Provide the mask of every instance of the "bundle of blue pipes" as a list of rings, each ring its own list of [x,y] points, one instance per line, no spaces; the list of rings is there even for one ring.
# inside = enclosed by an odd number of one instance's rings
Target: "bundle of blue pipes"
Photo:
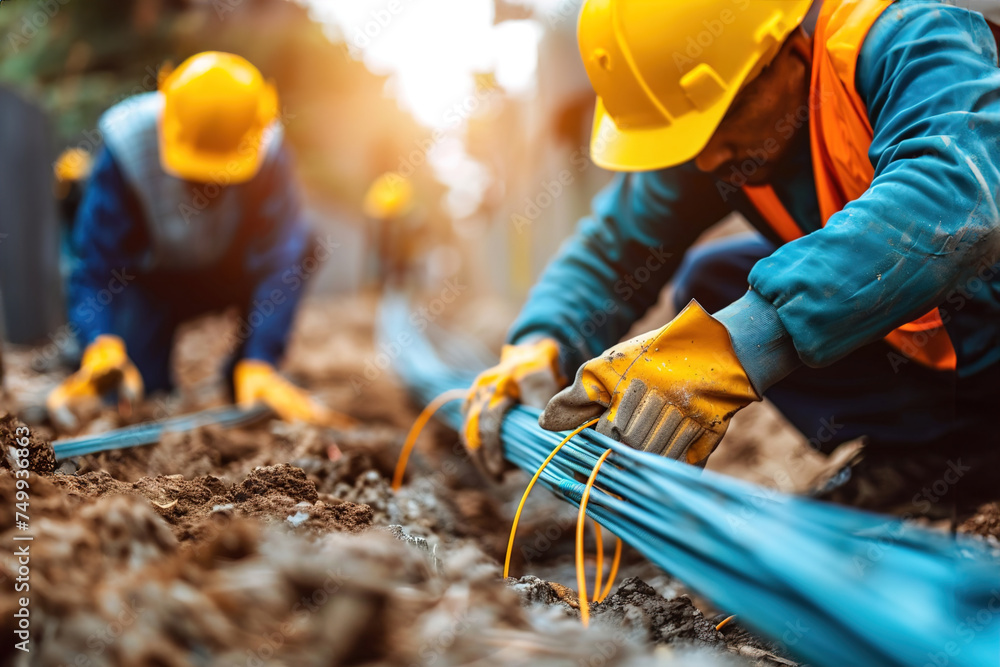
[[[586,478],[603,452],[613,450],[597,476],[587,509],[588,515],[719,608],[740,616],[741,622],[780,644],[790,654],[816,667],[873,666],[984,666],[1000,664],[1000,558],[979,540],[927,530],[901,520],[779,492],[632,449],[587,429],[566,444],[541,474],[540,481],[556,495],[579,506]],[[446,390],[468,386],[478,369],[489,360],[447,332],[417,330],[411,325],[408,299],[396,294],[382,301],[378,335],[383,342],[401,346],[394,366],[415,397],[425,404]],[[531,475],[565,435],[546,431],[537,426],[538,411],[520,405],[509,412],[501,429],[506,458]],[[454,429],[462,424],[458,402],[447,405],[437,414]],[[439,352],[427,334],[449,339]]]

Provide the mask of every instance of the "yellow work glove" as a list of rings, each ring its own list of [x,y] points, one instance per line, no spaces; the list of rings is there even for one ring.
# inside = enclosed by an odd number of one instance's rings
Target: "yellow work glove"
[[[500,428],[505,413],[517,402],[540,409],[567,383],[559,368],[559,344],[552,339],[544,338],[532,342],[503,346],[499,364],[480,374],[473,383],[463,408],[465,416],[463,439],[475,463],[488,477],[499,478],[506,468],[500,438]]]
[[[119,412],[130,415],[133,404],[141,400],[143,395],[143,382],[139,371],[128,358],[123,340],[115,335],[100,335],[84,351],[80,369],[65,380],[48,395],[46,405],[51,419],[58,427],[68,430],[73,429],[78,425],[77,413],[86,403],[95,403],[106,395],[117,392]]]
[[[541,427],[556,431],[568,430],[600,415],[597,431],[633,447],[702,466],[721,440],[734,413],[760,398],[735,354],[727,329],[693,301],[665,327],[619,344],[581,367],[572,386],[562,391],[549,402],[539,420]]]
[[[234,382],[236,403],[242,407],[250,407],[255,403],[260,402],[268,406],[283,420],[289,422],[300,421],[319,426],[345,429],[356,425],[355,420],[341,413],[332,410],[315,401],[302,389],[294,385],[279,374],[271,364],[260,360],[244,359],[237,363],[234,370]]]

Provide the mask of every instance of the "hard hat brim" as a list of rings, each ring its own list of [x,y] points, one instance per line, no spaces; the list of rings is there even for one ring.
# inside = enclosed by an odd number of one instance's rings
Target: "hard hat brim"
[[[257,130],[248,134],[241,143],[239,150],[227,153],[206,152],[180,141],[169,139],[175,135],[165,118],[160,124],[159,141],[161,165],[167,173],[179,178],[196,182],[227,184],[239,184],[250,180],[257,174],[263,161],[266,144],[266,131]]]
[[[591,160],[600,167],[615,171],[651,171],[680,165],[694,159],[707,145],[731,105],[732,99],[727,95],[702,113],[679,118],[672,124],[654,128],[619,129],[599,98],[597,99],[590,150]]]

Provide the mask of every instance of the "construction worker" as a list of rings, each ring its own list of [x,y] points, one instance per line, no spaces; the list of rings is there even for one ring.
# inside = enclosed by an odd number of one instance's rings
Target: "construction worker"
[[[377,260],[374,264],[374,279],[380,289],[387,285],[398,285],[403,282],[408,267],[409,243],[414,235],[408,217],[413,209],[413,189],[409,180],[394,172],[385,172],[375,179],[367,190],[363,203],[363,211],[370,221],[369,245],[375,252]]]
[[[76,255],[72,245],[72,234],[73,226],[93,164],[93,157],[90,152],[78,147],[72,147],[64,150],[57,158],[53,166],[55,181],[55,190],[60,228],[60,247],[61,251],[60,273],[63,280],[71,272]],[[67,359],[79,355],[78,349],[72,348],[66,354]]]
[[[314,248],[297,197],[288,150],[283,145],[276,90],[251,63],[236,55],[209,51],[191,57],[172,72],[161,73],[160,90],[126,99],[106,112],[99,122],[105,145],[96,158],[74,229],[74,246],[79,257],[69,279],[69,321],[85,349],[80,369],[48,395],[47,408],[56,423],[71,428],[82,405],[103,397],[117,397],[121,407],[129,407],[145,393],[171,389],[170,360],[177,325],[205,312],[235,306],[243,310],[231,374],[236,401],[242,405],[265,402],[283,419],[343,426],[347,419],[322,406],[278,374],[276,366],[284,351],[302,290],[297,265]]]
[[[766,395],[801,433],[826,453],[845,441],[867,437],[866,458],[854,472],[851,502],[900,503],[924,510],[954,490],[971,502],[980,492],[996,495],[995,387],[1000,380],[1000,213],[1000,76],[995,38],[982,14],[933,0],[722,0],[656,3],[625,0],[587,0],[581,11],[578,34],[583,62],[598,97],[590,155],[599,166],[622,172],[595,201],[593,212],[544,273],[512,328],[499,365],[478,377],[468,397],[464,437],[474,457],[493,475],[503,470],[498,431],[503,412],[517,400],[543,409],[540,425],[562,431],[597,418],[596,430],[637,448],[702,466],[738,410]],[[664,327],[615,345],[649,307],[672,276],[678,315]],[[746,217],[759,233],[734,236],[688,250],[701,233],[734,210]]]
[[[68,231],[71,227],[81,200],[85,183],[93,166],[92,157],[88,151],[78,147],[73,147],[65,150],[59,155],[54,165],[55,189],[59,210],[60,221]]]

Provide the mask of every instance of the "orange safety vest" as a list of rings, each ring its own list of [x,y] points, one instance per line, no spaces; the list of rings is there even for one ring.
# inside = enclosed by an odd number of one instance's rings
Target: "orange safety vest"
[[[810,93],[810,138],[815,180],[823,225],[848,203],[858,198],[868,190],[875,176],[868,154],[874,135],[864,103],[856,89],[855,80],[858,57],[864,41],[875,22],[894,0],[825,0],[815,31]],[[937,370],[955,370],[957,363],[955,351],[937,308],[923,316],[894,330],[885,337],[886,342],[905,356]],[[771,186],[744,186],[744,193],[782,240],[789,242],[803,236],[803,232],[779,200]]]

